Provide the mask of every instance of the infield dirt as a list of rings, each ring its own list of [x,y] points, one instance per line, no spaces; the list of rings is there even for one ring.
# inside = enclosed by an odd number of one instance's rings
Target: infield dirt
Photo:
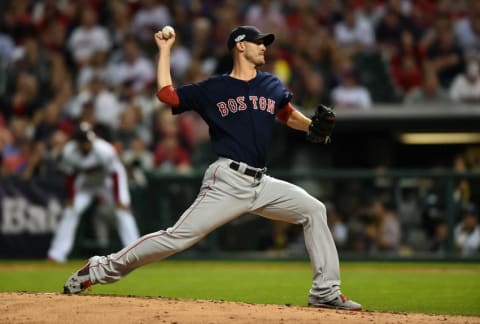
[[[371,312],[372,311],[351,312],[282,305],[270,305],[217,301],[194,300],[95,295],[65,295],[57,293],[0,293],[0,323],[46,323],[50,324],[79,323],[168,323],[172,324],[191,323],[293,323],[350,323],[367,324],[378,323],[456,323],[469,324],[480,323],[480,317],[456,316],[403,313]]]

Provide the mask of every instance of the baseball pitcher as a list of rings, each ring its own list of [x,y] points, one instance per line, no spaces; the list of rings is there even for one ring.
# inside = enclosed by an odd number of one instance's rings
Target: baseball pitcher
[[[309,306],[354,310],[361,310],[361,305],[345,297],[340,290],[339,261],[334,241],[327,225],[326,207],[299,186],[269,176],[266,172],[267,152],[272,140],[272,130],[276,119],[294,129],[304,131],[308,140],[318,143],[329,143],[336,115],[329,107],[319,106],[318,111],[311,120],[295,109],[290,102],[292,95],[274,75],[257,70],[265,61],[266,48],[275,40],[272,33],[262,33],[254,26],[239,26],[230,33],[227,44],[234,61],[231,73],[212,77],[204,81],[173,88],[170,70],[170,52],[175,39],[175,32],[158,32],[154,37],[160,52],[157,66],[158,98],[172,107],[173,115],[194,109],[208,124],[213,149],[219,158],[207,168],[198,197],[171,228],[146,235],[120,251],[109,255],[92,257],[84,267],[71,275],[64,285],[64,293],[78,293],[93,284],[104,284],[119,280],[138,267],[162,259],[190,247],[216,228],[246,213],[252,213],[270,219],[303,225],[305,242],[313,270],[313,283],[309,293],[308,302]]]

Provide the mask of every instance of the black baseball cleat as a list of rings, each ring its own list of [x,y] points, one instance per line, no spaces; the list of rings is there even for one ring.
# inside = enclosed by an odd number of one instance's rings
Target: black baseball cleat
[[[88,263],[79,270],[75,272],[69,277],[65,283],[64,288],[64,294],[76,294],[80,293],[91,286],[93,285],[90,278],[89,271],[90,263]]]
[[[363,310],[361,304],[355,302],[349,299],[343,294],[339,294],[336,298],[327,302],[323,301],[319,301],[313,296],[309,296],[308,306],[314,307],[325,308],[344,310],[357,311]]]

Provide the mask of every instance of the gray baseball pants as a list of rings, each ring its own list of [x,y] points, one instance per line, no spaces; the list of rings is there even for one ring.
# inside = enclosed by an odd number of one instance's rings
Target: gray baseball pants
[[[116,253],[101,257],[96,256],[89,259],[91,283],[109,283],[117,281],[135,269],[143,265],[157,261],[184,250],[193,245],[215,229],[243,214],[250,213],[274,220],[303,225],[305,243],[310,259],[313,271],[313,283],[309,296],[316,296],[320,300],[330,301],[340,293],[340,277],[338,256],[335,244],[327,224],[326,208],[322,203],[310,195],[303,189],[293,184],[265,175],[259,179],[243,173],[248,166],[241,162],[238,171],[229,168],[232,160],[220,158],[206,170],[200,191],[194,203],[186,210],[173,227],[146,235]]]

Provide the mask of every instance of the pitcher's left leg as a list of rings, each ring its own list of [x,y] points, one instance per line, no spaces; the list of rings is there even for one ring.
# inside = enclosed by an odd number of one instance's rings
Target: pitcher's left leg
[[[332,236],[327,224],[326,208],[322,203],[310,195],[303,189],[293,184],[270,177],[266,177],[264,185],[259,193],[255,206],[254,213],[267,218],[297,224],[303,224],[305,245],[310,258],[313,271],[313,280],[312,287],[309,294],[309,304],[327,303],[334,300],[341,298],[340,287],[340,280],[339,261],[336,247]]]

